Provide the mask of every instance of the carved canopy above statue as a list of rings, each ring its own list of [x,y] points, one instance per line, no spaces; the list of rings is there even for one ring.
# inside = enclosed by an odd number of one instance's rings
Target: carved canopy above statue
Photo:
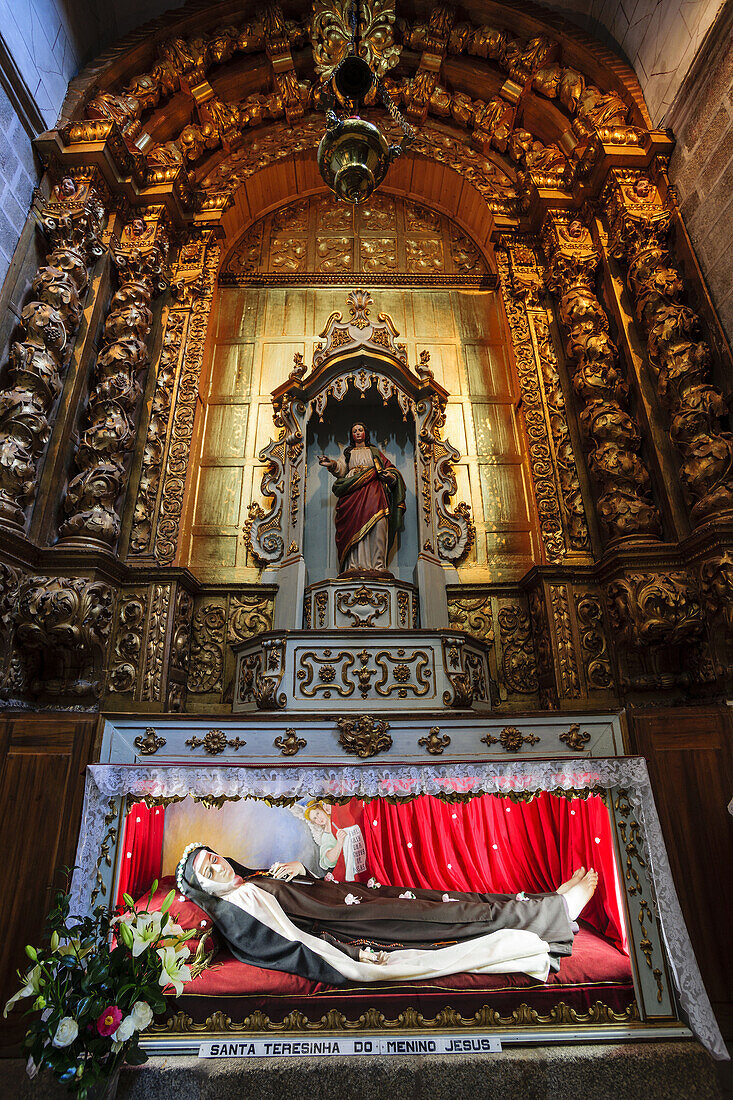
[[[341,402],[351,387],[363,393],[374,387],[385,405],[394,398],[406,419],[415,421],[415,449],[420,499],[418,514],[420,557],[437,565],[455,565],[468,550],[473,532],[468,504],[449,505],[457,487],[451,466],[460,456],[449,442],[440,438],[448,392],[437,383],[429,367],[429,351],[423,351],[414,370],[408,366],[405,346],[396,342],[399,335],[389,315],[379,312],[375,321],[370,318],[372,298],[366,290],[354,290],[347,297],[351,318],[345,322],[341,312],[332,313],[320,335],[324,342],[316,344],[310,375],[301,355],[297,353],[290,378],[273,392],[272,398],[279,438],[268,445],[259,456],[269,464],[262,481],[262,493],[271,500],[266,512],[258,502],[250,506],[250,545],[254,556],[269,568],[302,558],[304,514],[303,498],[306,473],[304,440],[307,423],[313,414],[322,419],[330,401]]]

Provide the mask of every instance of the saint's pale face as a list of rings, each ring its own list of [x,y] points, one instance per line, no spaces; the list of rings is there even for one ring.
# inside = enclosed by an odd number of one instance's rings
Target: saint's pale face
[[[365,430],[363,425],[359,424],[355,424],[352,429],[352,436],[355,446],[362,446],[365,441]]]
[[[244,880],[234,870],[226,860],[214,853],[203,849],[196,857],[194,864],[194,870],[204,879],[223,884],[240,885]]]

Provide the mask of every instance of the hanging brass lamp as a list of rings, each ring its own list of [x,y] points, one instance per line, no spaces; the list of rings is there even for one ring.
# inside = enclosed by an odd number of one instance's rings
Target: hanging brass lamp
[[[359,12],[358,0],[354,0],[351,9],[351,23],[352,35],[349,53],[335,69],[330,80],[331,94],[326,113],[326,131],[318,147],[317,158],[320,173],[325,182],[338,198],[353,205],[364,203],[383,180],[390,165],[417,135],[401,116],[381,81],[358,51]],[[359,116],[360,106],[375,86],[391,116],[397,121],[404,134],[399,145],[390,145],[378,127]],[[334,109],[336,99],[346,111],[346,116],[340,118]]]

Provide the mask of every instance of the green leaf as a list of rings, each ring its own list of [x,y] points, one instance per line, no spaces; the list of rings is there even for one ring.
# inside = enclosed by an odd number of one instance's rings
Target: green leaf
[[[160,910],[162,914],[167,913],[171,906],[175,897],[176,892],[173,888],[168,894],[164,900]]]

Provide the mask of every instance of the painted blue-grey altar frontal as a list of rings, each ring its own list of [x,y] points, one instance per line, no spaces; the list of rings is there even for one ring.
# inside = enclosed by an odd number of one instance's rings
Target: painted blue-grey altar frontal
[[[678,1006],[691,1029],[716,1058],[726,1058],[727,1053],[702,982],[675,891],[645,761],[636,757],[570,759],[508,761],[381,765],[377,763],[332,765],[236,766],[151,764],[139,765],[96,764],[88,768],[81,830],[72,889],[72,910],[82,913],[113,896],[115,872],[120,856],[119,839],[128,797],[159,799],[192,796],[239,798],[319,797],[326,798],[438,795],[455,792],[471,794],[605,789],[620,855],[621,885],[625,892],[637,997],[642,1023],[655,1026],[655,1035],[676,1020]],[[642,903],[650,915],[642,928],[638,916]],[[628,847],[629,827],[635,821],[634,844]]]

